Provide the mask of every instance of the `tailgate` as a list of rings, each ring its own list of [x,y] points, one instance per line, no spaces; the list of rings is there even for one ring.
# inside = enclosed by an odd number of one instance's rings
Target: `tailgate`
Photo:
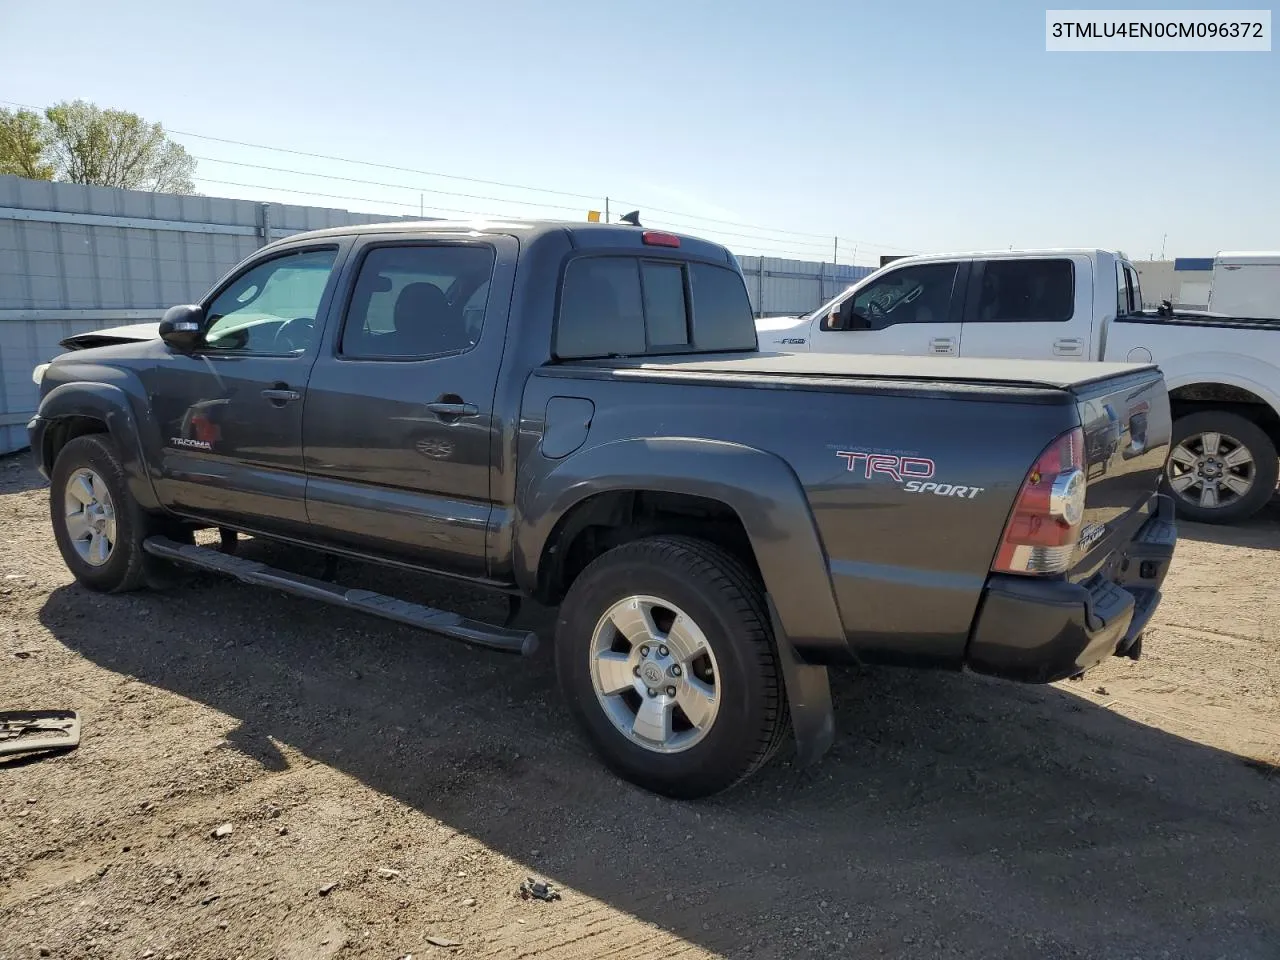
[[[1079,542],[1072,566],[1072,579],[1088,578],[1121,544],[1127,544],[1149,515],[1169,450],[1172,425],[1167,389],[1161,372],[1150,368],[1138,374],[1101,381],[1077,391],[1077,406],[1085,437],[1085,457],[1087,477],[1086,507]]]

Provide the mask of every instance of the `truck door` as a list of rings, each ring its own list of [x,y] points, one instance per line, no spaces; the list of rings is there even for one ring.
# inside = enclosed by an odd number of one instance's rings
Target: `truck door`
[[[968,271],[968,261],[951,261],[910,264],[890,270],[859,288],[841,303],[830,316],[815,318],[811,337],[811,352],[951,356],[959,355],[962,326],[960,321],[964,281]]]
[[[335,268],[346,248],[342,242],[313,242],[270,252],[246,264],[203,302],[208,327],[200,344],[188,352],[171,350],[148,376],[148,400],[163,435],[156,489],[163,503],[176,511],[269,532],[301,535],[307,528],[302,450],[303,397],[337,279]]]
[[[514,237],[424,238],[381,234],[357,241],[340,299],[340,321],[332,324],[309,382],[303,429],[307,514],[319,537],[357,550],[477,576],[486,573],[486,534],[491,515],[490,470],[498,422],[494,410],[495,387],[502,358],[517,248]]]
[[[1036,257],[974,260],[965,307],[961,356],[974,357],[1075,360],[1090,360],[1090,343],[1093,312],[1093,261],[1087,256]]]

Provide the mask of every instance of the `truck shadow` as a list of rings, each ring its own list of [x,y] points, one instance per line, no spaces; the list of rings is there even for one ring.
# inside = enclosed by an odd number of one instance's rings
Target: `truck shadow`
[[[28,449],[0,456],[0,496],[21,493],[49,486],[33,467],[32,452]]]
[[[710,950],[733,956],[847,955],[850,950],[926,956],[1276,956],[1280,951],[1280,890],[1257,879],[1272,876],[1280,841],[1280,771],[1125,719],[1058,688],[1024,687],[974,677],[884,670],[836,677],[837,743],[822,765],[798,772],[784,759],[737,791],[701,805],[665,801],[616,780],[587,752],[558,702],[546,653],[525,661],[473,650],[394,626],[214,578],[199,577],[174,596],[95,597],[72,585],[52,592],[40,619],[62,644],[109,670],[192,699],[241,721],[228,741],[271,771],[288,766],[274,739],[434,818],[561,884]],[[447,586],[434,602],[477,615],[492,601]],[[280,563],[270,547],[253,545],[247,554]]]
[[[1178,522],[1179,538],[1214,544],[1262,549],[1280,550],[1280,495],[1259,512],[1248,520],[1238,524],[1224,525],[1195,523],[1184,520]]]

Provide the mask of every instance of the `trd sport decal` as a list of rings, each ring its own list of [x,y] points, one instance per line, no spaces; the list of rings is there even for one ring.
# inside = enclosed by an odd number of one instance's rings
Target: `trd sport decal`
[[[903,486],[906,492],[973,499],[986,488],[935,482],[930,479],[935,475],[936,464],[931,458],[869,453],[860,451],[838,450],[835,454],[844,461],[848,472],[860,471],[867,480],[880,476],[884,476]]]
[[[877,473],[884,474],[900,484],[906,479],[914,478],[926,480],[934,475],[935,465],[930,458],[906,457],[842,450],[837,452],[837,456],[845,460],[848,472],[854,472],[861,464],[866,478],[870,479]]]

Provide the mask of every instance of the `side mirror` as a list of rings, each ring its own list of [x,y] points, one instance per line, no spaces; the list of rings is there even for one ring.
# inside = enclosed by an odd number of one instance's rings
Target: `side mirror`
[[[204,316],[202,308],[197,305],[188,304],[175,306],[168,309],[162,317],[158,330],[160,338],[173,348],[184,351],[192,348],[201,338],[204,325]]]
[[[854,299],[851,297],[839,303],[822,322],[822,329],[829,331],[839,331],[862,330],[870,329],[871,325],[867,318],[854,311]]]

